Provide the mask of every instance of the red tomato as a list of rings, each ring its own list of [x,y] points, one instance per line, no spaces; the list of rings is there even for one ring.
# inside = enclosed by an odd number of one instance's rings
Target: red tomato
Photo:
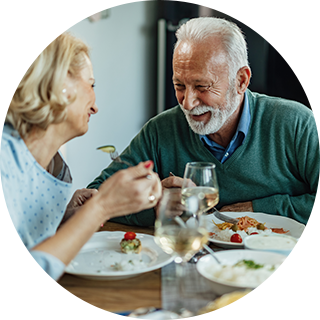
[[[230,239],[231,242],[240,243],[242,243],[242,239],[240,235],[238,234],[233,234]]]
[[[125,232],[124,239],[128,240],[132,240],[136,238],[136,234],[133,232],[127,232],[126,234]]]
[[[254,232],[249,235],[252,235],[259,234],[257,233],[259,232]]]

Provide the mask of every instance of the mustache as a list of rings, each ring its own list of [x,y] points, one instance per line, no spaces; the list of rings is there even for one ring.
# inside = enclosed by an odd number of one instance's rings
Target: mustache
[[[203,114],[207,112],[212,112],[216,110],[215,108],[210,106],[204,105],[202,105],[198,106],[191,110],[185,110],[181,104],[180,105],[180,106],[186,115],[199,115]]]

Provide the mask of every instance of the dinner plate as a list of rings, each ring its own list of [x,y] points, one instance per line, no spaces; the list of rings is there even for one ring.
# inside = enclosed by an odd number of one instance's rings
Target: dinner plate
[[[253,260],[256,264],[278,266],[287,268],[279,271],[281,272],[271,276],[274,277],[273,283],[265,280],[264,276],[256,276],[255,282],[244,284],[236,283],[229,273],[228,278],[215,277],[213,271],[218,262],[209,254],[203,257],[197,262],[196,267],[199,273],[205,278],[210,281],[208,283],[216,294],[220,295],[234,291],[249,289],[261,291],[272,288],[289,289],[294,286],[307,277],[308,271],[306,267],[298,260],[278,253],[252,250],[224,250],[215,253],[216,256],[222,264],[232,266],[239,262],[244,260],[249,261]],[[290,276],[284,277],[282,273],[286,271]],[[269,270],[272,272],[276,272],[277,268]],[[243,274],[240,272],[242,279],[245,279]],[[257,282],[257,278],[263,281]]]
[[[269,228],[282,228],[290,231],[286,234],[298,239],[300,238],[305,228],[305,225],[294,220],[283,216],[262,213],[256,212],[224,212],[224,214],[233,218],[237,218],[241,217],[248,216],[257,220],[258,222],[265,223],[265,226]],[[217,246],[224,248],[244,248],[244,243],[236,243],[218,240],[211,238],[208,240],[213,243]],[[214,214],[210,214],[205,217],[206,218],[207,228],[209,232],[213,232],[214,226],[212,219],[216,224],[224,222],[214,216]]]
[[[121,252],[120,243],[124,236],[125,232],[115,231],[102,231],[94,234],[86,244],[82,248],[77,255],[66,268],[64,272],[87,279],[100,280],[116,280],[128,278],[163,267],[173,261],[173,257],[163,252],[161,248],[155,243],[153,236],[145,234],[137,233],[137,238],[141,240],[142,249],[139,254],[126,254]]]

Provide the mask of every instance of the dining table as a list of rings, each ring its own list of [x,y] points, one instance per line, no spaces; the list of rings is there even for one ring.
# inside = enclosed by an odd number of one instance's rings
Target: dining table
[[[71,274],[66,273],[59,279],[58,283],[64,288],[75,296],[92,305],[107,311],[126,316],[127,315],[138,308],[147,308],[164,309],[164,299],[166,299],[166,306],[171,303],[174,303],[175,287],[171,280],[175,277],[174,261],[169,268],[168,266],[144,273],[142,273],[130,278],[117,280],[94,280],[82,278]],[[130,231],[143,234],[154,235],[154,227],[147,227],[129,226],[113,222],[107,222],[96,232],[107,231],[121,231],[126,232]],[[194,283],[191,283],[193,296],[203,300],[199,305],[204,305],[213,300],[216,296],[213,292],[199,292],[198,295]],[[191,273],[196,274],[195,265],[193,264]],[[193,280],[198,284],[201,282],[198,278]],[[192,298],[190,299],[194,302],[200,303]],[[214,248],[215,246],[211,244],[209,245]],[[192,277],[187,278],[192,279]]]

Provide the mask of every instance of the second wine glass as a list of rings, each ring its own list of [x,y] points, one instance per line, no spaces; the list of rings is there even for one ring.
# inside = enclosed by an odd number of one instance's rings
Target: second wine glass
[[[190,311],[185,298],[188,293],[184,285],[186,266],[186,262],[197,252],[202,248],[202,245],[208,241],[208,233],[201,223],[201,219],[197,222],[193,216],[193,212],[198,210],[199,202],[196,196],[190,197],[184,201],[183,205],[181,201],[181,188],[165,189],[161,200],[160,199],[158,214],[155,224],[155,241],[164,251],[174,257],[179,292],[175,302],[175,307],[171,310],[183,317],[189,317],[194,310]]]

